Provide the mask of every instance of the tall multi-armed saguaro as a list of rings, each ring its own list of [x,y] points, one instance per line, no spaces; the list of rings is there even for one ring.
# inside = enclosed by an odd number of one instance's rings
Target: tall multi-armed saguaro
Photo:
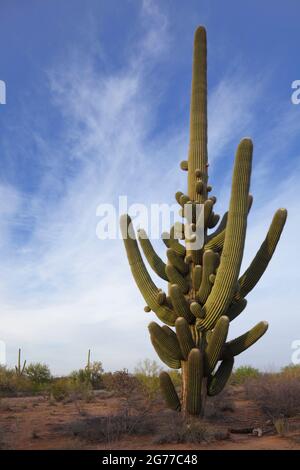
[[[139,230],[138,238],[145,257],[156,274],[168,282],[168,295],[154,284],[144,264],[129,216],[121,216],[121,229],[132,274],[147,304],[145,311],[153,311],[164,325],[151,322],[149,328],[151,341],[160,359],[170,368],[182,370],[182,389],[179,395],[168,373],[163,371],[160,377],[161,388],[168,406],[173,409],[192,415],[202,415],[206,396],[214,396],[222,391],[232,371],[235,356],[252,346],[267,330],[268,324],[263,321],[235,339],[227,341],[229,325],[246,307],[246,297],[262,276],[273,254],[286,221],[287,213],[286,209],[279,209],[275,214],[265,239],[247,270],[240,276],[240,270],[246,233],[247,217],[253,199],[249,192],[253,145],[249,138],[245,138],[239,143],[236,153],[232,180],[230,206],[219,223],[219,216],[214,212],[215,196],[208,196],[212,189],[208,184],[207,127],[207,88],[206,29],[200,26],[195,32],[190,116],[190,136],[188,160],[181,162],[181,169],[188,172],[188,184],[187,195],[177,191],[175,197],[182,209],[184,223],[178,237],[178,227],[172,227],[169,234],[163,234],[163,240],[167,248],[167,264],[156,254],[144,230]],[[190,249],[191,237],[184,236],[194,231],[194,238],[200,230],[204,230],[204,244],[201,249]],[[200,226],[196,211],[197,205],[202,204],[204,225]],[[178,240],[185,240],[185,245]]]

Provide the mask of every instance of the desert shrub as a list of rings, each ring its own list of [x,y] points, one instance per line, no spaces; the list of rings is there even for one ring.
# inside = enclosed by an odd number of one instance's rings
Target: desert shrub
[[[149,398],[155,398],[160,390],[159,379],[159,373],[161,372],[162,368],[158,365],[156,361],[152,361],[148,359],[143,360],[145,361],[140,361],[135,369],[134,374],[142,386],[145,392]]]
[[[137,377],[131,374],[125,369],[112,373],[103,374],[103,380],[104,386],[107,390],[115,392],[116,395],[126,398],[132,397],[132,394],[141,390],[141,385]]]
[[[88,417],[75,422],[62,425],[63,431],[66,431],[76,437],[84,440],[90,442],[102,443],[103,442],[108,444],[119,439],[125,435],[146,435],[153,434],[156,430],[155,421],[151,415],[138,415],[132,416],[122,412],[115,415]]]
[[[32,383],[29,378],[23,375],[18,377],[14,369],[9,368],[5,366],[0,366],[0,393],[2,396],[9,395],[14,395],[23,392],[27,393],[31,392],[34,387]]]
[[[283,367],[280,372],[281,375],[300,379],[300,365],[298,364],[290,364],[290,365]]]
[[[102,362],[96,361],[91,364],[89,368],[80,369],[77,371],[73,371],[70,375],[73,381],[83,384],[88,382],[92,387],[94,389],[100,389],[103,385],[102,378],[104,370],[103,371]]]
[[[92,397],[92,385],[88,382],[81,382],[77,380],[70,376],[66,377],[54,378],[49,388],[49,396],[51,400],[69,402],[79,400],[83,400],[87,402],[91,401]]]
[[[226,387],[221,393],[215,396],[208,398],[206,402],[205,411],[205,417],[215,422],[217,421],[222,422],[230,421],[231,420],[230,416],[236,409],[232,394],[229,387]]]
[[[49,368],[46,364],[38,363],[31,363],[26,367],[25,372],[25,376],[34,384],[39,385],[43,385],[49,383],[51,380],[51,373]]]
[[[284,417],[291,417],[300,412],[300,379],[282,374],[276,374],[272,375],[268,374],[264,374],[257,378],[247,381],[245,384],[246,391],[248,398],[256,401],[264,412],[273,418]]]
[[[74,389],[74,385],[70,378],[66,377],[63,377],[55,379],[54,378],[53,382],[50,387],[50,397],[57,401],[62,401],[69,397],[70,393],[72,393]]]
[[[234,370],[230,380],[231,384],[243,384],[249,379],[251,379],[259,377],[260,373],[261,372],[257,369],[251,366],[245,365],[246,366],[241,366]]]
[[[218,440],[223,440],[228,438],[228,432],[223,430],[223,429],[204,422],[198,419],[190,421],[187,421],[181,416],[177,414],[169,417],[168,422],[161,426],[159,434],[155,437],[154,442],[156,444],[192,444],[204,442],[212,442]]]

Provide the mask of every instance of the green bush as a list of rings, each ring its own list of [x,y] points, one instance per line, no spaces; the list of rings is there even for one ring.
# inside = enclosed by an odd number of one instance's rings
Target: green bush
[[[51,374],[49,367],[45,364],[39,363],[31,363],[26,367],[25,372],[25,377],[27,377],[33,384],[38,385],[42,385],[46,384],[50,382],[52,377]]]
[[[249,379],[258,378],[260,375],[260,371],[257,369],[250,366],[244,365],[246,366],[241,366],[234,370],[234,371],[231,377],[231,384],[235,385],[236,384],[243,384]]]
[[[141,384],[144,390],[149,398],[154,398],[158,393],[160,389],[159,380],[159,375],[162,370],[162,368],[158,365],[156,361],[152,361],[148,359],[143,360],[145,361],[140,361],[135,369],[134,374],[135,376]]]
[[[64,377],[54,378],[48,390],[50,395],[50,399],[58,401],[70,400],[70,401],[82,399],[86,401],[91,401],[91,384],[87,382],[82,382],[76,381],[70,377]]]
[[[0,394],[3,396],[16,394],[16,393],[29,391],[32,385],[30,381],[26,377],[17,375],[14,369],[7,368],[6,366],[0,366]]]
[[[82,384],[90,384],[93,389],[98,389],[102,387],[103,383],[102,379],[104,370],[103,371],[102,362],[96,361],[91,364],[89,368],[80,369],[71,373],[70,376],[73,381]]]
[[[66,399],[74,389],[74,385],[71,379],[67,377],[61,377],[53,380],[53,382],[50,387],[50,396],[53,398],[57,401],[62,401]]]

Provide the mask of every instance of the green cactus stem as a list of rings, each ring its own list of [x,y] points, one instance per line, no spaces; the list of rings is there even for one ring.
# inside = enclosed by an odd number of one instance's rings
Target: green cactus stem
[[[172,409],[176,411],[180,411],[181,407],[180,401],[178,395],[171,379],[168,373],[164,372],[161,372],[159,377],[160,381],[160,386],[167,405],[170,409]]]
[[[23,363],[23,366],[21,363],[21,350],[19,347],[18,354],[18,362],[16,367],[15,365],[15,370],[17,375],[20,376],[24,375],[26,368],[26,359]]]
[[[263,336],[268,326],[266,322],[261,322],[245,333],[229,341],[227,339],[230,322],[242,313],[247,305],[246,296],[255,286],[266,269],[274,253],[286,221],[287,213],[285,209],[280,209],[276,212],[265,239],[247,270],[241,275],[240,270],[244,249],[248,215],[254,198],[249,193],[253,147],[251,139],[246,137],[239,143],[235,158],[229,208],[221,219],[215,210],[217,198],[211,194],[212,187],[208,180],[207,129],[207,44],[205,28],[201,26],[195,31],[190,114],[190,133],[188,159],[181,162],[180,167],[187,172],[187,192],[177,191],[175,197],[184,221],[176,222],[162,237],[166,250],[167,264],[157,255],[145,231],[138,231],[139,244],[149,265],[160,278],[169,285],[163,290],[154,284],[144,264],[129,215],[121,216],[121,230],[132,275],[146,303],[145,311],[155,313],[163,325],[151,322],[149,326],[150,339],[159,358],[168,368],[180,370],[182,386],[180,398],[170,377],[165,371],[160,374],[160,384],[167,406],[186,415],[203,416],[206,397],[220,394],[230,377],[234,363],[234,357],[250,347]],[[193,242],[201,235],[204,240],[204,246],[193,250]]]
[[[275,214],[265,239],[249,267],[241,277],[239,280],[240,288],[237,298],[244,297],[254,288],[266,269],[273,255],[279,240],[287,218],[287,213],[286,209],[279,209]]]
[[[141,247],[146,258],[149,264],[155,273],[160,277],[166,281],[168,281],[165,271],[166,264],[162,260],[156,253],[149,239],[145,230],[141,229],[137,231],[138,237]]]
[[[248,206],[248,199],[251,171],[253,146],[250,139],[243,139],[239,145],[237,150],[232,182],[232,190],[223,250],[215,281],[210,294],[204,306],[205,314],[204,320],[198,320],[198,328],[201,330],[209,330],[214,326],[218,318],[226,312],[233,298],[238,278],[243,252],[246,233]]]
[[[216,372],[216,373],[208,378],[207,391],[208,396],[214,396],[220,393],[224,388],[231,374],[233,368],[234,362],[234,357],[229,357],[231,358],[224,359],[221,363]]]
[[[196,346],[193,339],[191,331],[187,322],[184,317],[178,317],[175,323],[176,331],[176,333],[179,343],[182,355],[185,361],[186,359],[187,361],[190,351]]]
[[[203,355],[198,348],[195,348],[190,351],[188,358],[187,386],[186,401],[186,409],[189,414],[194,415],[199,415],[202,410],[201,403],[202,405],[202,393],[203,365]]]
[[[220,357],[221,352],[223,348],[227,337],[229,326],[229,319],[225,316],[221,316],[218,320],[210,336],[209,342],[205,350],[204,360],[205,374],[206,376],[212,373]]]

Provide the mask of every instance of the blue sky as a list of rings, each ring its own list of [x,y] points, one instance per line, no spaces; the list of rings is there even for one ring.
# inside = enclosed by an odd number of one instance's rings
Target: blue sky
[[[285,206],[289,211],[287,226],[268,271],[249,298],[247,310],[232,324],[230,335],[234,338],[262,319],[269,321],[270,329],[262,341],[238,358],[238,363],[251,363],[263,368],[276,368],[291,361],[291,342],[300,338],[298,291],[299,277],[297,243],[299,203],[300,107],[291,103],[292,82],[300,78],[298,51],[299,35],[299,3],[295,0],[283,2],[236,1],[122,0],[57,0],[31,1],[3,0],[1,4],[0,57],[0,79],[5,81],[7,90],[6,105],[0,105],[0,277],[0,338],[6,342],[8,364],[14,364],[18,347],[22,347],[27,360],[47,362],[55,373],[65,372],[83,364],[89,347],[94,359],[102,360],[105,369],[132,368],[141,358],[155,358],[146,327],[152,316],[143,312],[144,303],[131,278],[121,241],[99,241],[96,236],[98,203],[116,202],[119,195],[127,194],[130,202],[173,202],[175,190],[185,190],[185,175],[179,170],[178,163],[187,156],[192,46],[196,25],[205,24],[208,35],[209,139],[210,176],[221,214],[227,208],[233,157],[238,141],[247,134],[254,139],[254,164],[251,190],[254,196],[254,204],[250,215],[244,265],[250,262],[260,244],[276,209]],[[155,241],[156,248],[163,254],[163,246]]]

